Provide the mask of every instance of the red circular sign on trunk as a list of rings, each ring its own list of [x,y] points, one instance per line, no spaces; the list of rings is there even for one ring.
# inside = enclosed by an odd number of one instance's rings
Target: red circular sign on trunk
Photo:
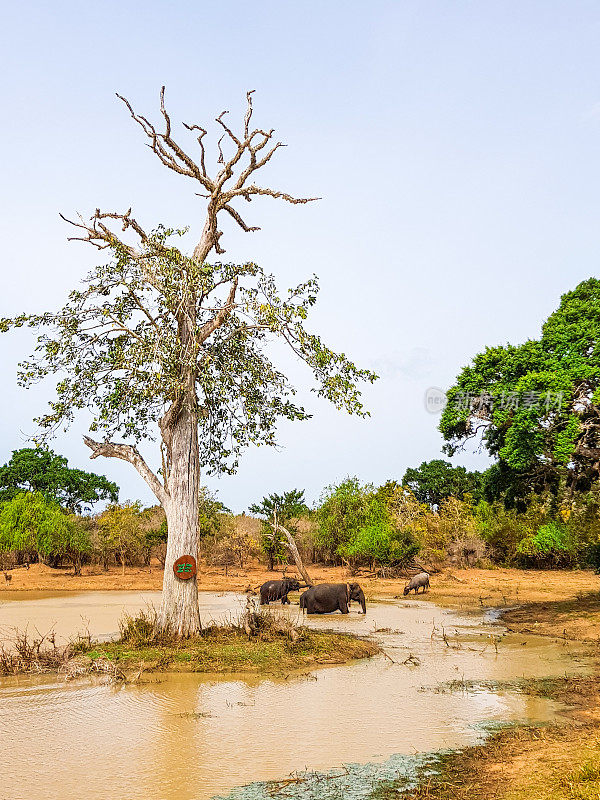
[[[173,570],[176,577],[182,580],[187,580],[196,575],[197,569],[196,561],[194,557],[190,555],[184,555],[176,560],[173,565]]]

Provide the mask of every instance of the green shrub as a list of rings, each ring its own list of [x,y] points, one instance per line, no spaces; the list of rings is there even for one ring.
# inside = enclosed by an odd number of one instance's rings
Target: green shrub
[[[420,550],[420,546],[413,534],[408,530],[399,530],[395,528],[387,521],[380,521],[364,527],[355,533],[349,543],[339,549],[339,554],[355,562],[362,562],[377,563],[383,566],[402,566],[408,563]]]
[[[539,527],[536,533],[528,536],[521,540],[517,546],[517,559],[524,566],[546,568],[573,567],[577,564],[579,552],[578,543],[567,526],[559,522],[550,522]]]
[[[593,543],[586,548],[582,555],[582,561],[585,566],[589,566],[593,568],[596,574],[600,574],[600,543]]]

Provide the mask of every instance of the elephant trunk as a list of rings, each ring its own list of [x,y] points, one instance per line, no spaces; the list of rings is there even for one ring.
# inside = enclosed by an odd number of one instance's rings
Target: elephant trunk
[[[362,609],[363,614],[366,614],[366,602],[364,593],[361,589],[360,593],[360,597],[359,601]]]

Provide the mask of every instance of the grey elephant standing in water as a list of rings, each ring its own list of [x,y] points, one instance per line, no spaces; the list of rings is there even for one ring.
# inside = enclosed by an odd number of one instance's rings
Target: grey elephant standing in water
[[[321,584],[311,587],[300,596],[300,608],[306,610],[308,614],[315,614],[330,613],[340,610],[342,614],[349,614],[349,601],[354,600],[360,603],[362,609],[362,613],[366,614],[366,604],[364,592],[358,583],[349,584]]]
[[[281,599],[282,604],[291,604],[287,596],[288,592],[300,589],[300,585],[299,581],[293,578],[285,578],[281,580],[274,580],[265,582],[260,588],[260,604],[263,605]]]
[[[423,588],[423,593],[429,589],[429,574],[425,572],[421,572],[410,579],[404,588],[404,597],[411,591],[414,590],[416,595],[419,588]]]

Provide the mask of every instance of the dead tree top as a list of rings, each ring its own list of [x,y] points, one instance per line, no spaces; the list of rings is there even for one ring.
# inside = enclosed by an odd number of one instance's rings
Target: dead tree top
[[[243,132],[237,136],[225,120],[228,111],[222,112],[214,119],[223,132],[217,142],[218,153],[216,173],[212,178],[206,166],[207,156],[205,142],[207,131],[202,125],[183,123],[184,128],[195,134],[200,154],[193,158],[174,137],[172,121],[165,105],[165,86],[160,90],[160,110],[163,120],[162,131],[146,117],[135,112],[129,100],[117,93],[117,97],[125,104],[131,116],[149,140],[147,144],[165,166],[179,174],[197,181],[204,191],[195,193],[208,200],[206,217],[203,232],[193,254],[195,260],[202,264],[213,247],[218,255],[226,252],[220,243],[222,232],[217,229],[217,215],[224,210],[246,232],[258,231],[260,227],[248,225],[239,212],[232,204],[240,197],[249,202],[256,196],[269,196],[294,204],[304,204],[320,198],[297,198],[288,193],[259,185],[253,182],[253,174],[268,163],[279,148],[286,145],[273,139],[275,130],[249,129],[253,113],[252,100],[254,90],[246,92],[247,106],[243,121]],[[65,220],[85,231],[85,235],[70,238],[86,241],[101,249],[121,240],[108,227],[108,219],[121,222],[123,231],[132,228],[144,244],[149,239],[144,230],[131,216],[131,208],[123,214],[97,211],[89,222]],[[232,150],[232,155],[225,156],[226,150]]]

